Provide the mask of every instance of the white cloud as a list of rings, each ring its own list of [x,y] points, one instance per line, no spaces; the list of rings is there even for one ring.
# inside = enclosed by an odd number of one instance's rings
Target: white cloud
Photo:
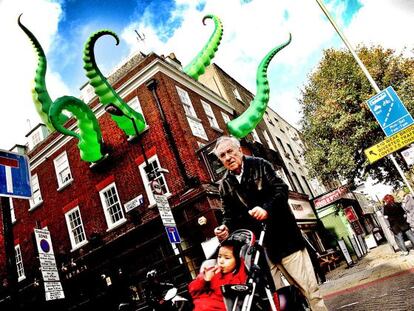
[[[298,126],[299,117],[299,91],[307,81],[308,74],[319,62],[324,48],[335,47],[345,48],[332,27],[315,1],[291,0],[265,1],[254,0],[243,4],[240,0],[207,0],[203,12],[197,11],[197,5],[203,1],[187,0],[176,0],[178,7],[172,14],[172,19],[182,16],[182,24],[167,42],[162,42],[157,35],[159,29],[154,29],[150,22],[152,17],[147,12],[139,18],[130,19],[140,21],[132,23],[121,32],[121,42],[129,44],[131,51],[138,49],[144,52],[154,52],[167,55],[173,51],[185,67],[204,45],[214,29],[214,23],[209,19],[204,26],[201,19],[207,14],[217,15],[223,21],[224,33],[222,41],[214,61],[253,93],[256,92],[256,72],[258,64],[271,49],[287,40],[289,32],[293,35],[291,44],[275,56],[269,66],[268,71],[271,95],[269,105],[285,119],[293,125]],[[0,121],[0,132],[9,134],[1,135],[0,148],[7,149],[16,143],[25,143],[24,135],[28,130],[26,119],[30,119],[33,127],[40,119],[35,112],[30,91],[36,67],[37,59],[25,34],[18,28],[16,20],[19,13],[24,12],[22,21],[36,36],[47,53],[53,41],[60,46],[61,65],[72,62],[75,56],[68,48],[65,38],[59,38],[56,33],[59,20],[64,13],[58,3],[45,0],[0,0],[0,30],[2,37],[3,46],[0,64],[2,71],[0,86],[2,93]],[[363,6],[352,19],[350,24],[346,29],[340,17],[346,8],[341,0],[329,1],[329,10],[353,46],[361,42],[367,44],[374,43],[399,50],[406,46],[410,57],[414,46],[414,39],[407,34],[414,25],[414,6],[411,0],[360,0]],[[62,95],[70,95],[68,89],[57,71],[62,68],[51,68],[49,63],[46,79],[52,99]],[[146,36],[144,42],[137,42],[135,29]],[[101,62],[100,67],[103,72],[109,71],[110,63]],[[85,25],[77,31],[89,31],[89,25]]]
[[[0,85],[2,96],[0,104],[1,108],[0,119],[0,149],[10,149],[15,143],[26,144],[25,134],[29,131],[28,120],[33,127],[41,120],[36,112],[31,97],[31,90],[37,64],[37,57],[28,38],[18,26],[17,21],[19,14],[24,13],[20,21],[33,32],[41,44],[46,54],[57,30],[57,26],[61,10],[59,4],[44,0],[2,0],[0,4],[0,28],[3,45],[0,61],[0,66],[2,73],[0,77]],[[48,68],[47,79],[48,88],[51,92],[51,97],[55,99],[55,93],[61,94],[67,90],[59,75]]]
[[[219,17],[223,23],[224,32],[222,41],[213,61],[221,67],[252,92],[256,93],[256,70],[263,57],[273,48],[285,42],[290,32],[293,38],[291,44],[275,56],[268,68],[268,74],[276,81],[270,81],[271,89],[270,106],[283,115],[290,123],[296,123],[298,119],[297,91],[298,85],[304,81],[306,74],[302,69],[309,60],[309,56],[319,51],[333,35],[329,24],[323,20],[316,2],[287,0],[279,1],[255,1],[242,5],[239,0],[215,1],[207,1],[203,12],[196,11],[196,1],[186,1],[180,0],[178,4],[187,4],[188,8],[184,11],[176,12],[176,15],[182,14],[183,21],[181,26],[165,44],[159,41],[151,24],[145,19],[140,25],[132,24],[123,36],[129,43],[132,49],[140,49],[147,52],[151,50],[159,54],[168,54],[173,51],[185,67],[204,45],[210,36],[214,28],[214,23],[207,19],[205,27],[201,22],[204,15],[213,14]],[[287,94],[285,89],[279,89],[279,80],[289,79],[284,72],[272,74],[278,64],[283,64],[292,78],[292,94]],[[146,35],[145,42],[138,46],[136,39],[132,34],[131,29],[138,29]],[[285,103],[289,101],[289,106],[280,107],[274,103]],[[286,107],[295,107],[290,110]]]
[[[360,0],[363,5],[362,9],[358,12],[348,30],[350,40],[356,45],[361,42],[372,45],[380,45],[386,48],[392,48],[398,51],[402,51],[404,47],[408,48],[407,55],[414,55],[408,51],[414,49],[414,39],[410,32],[413,28],[414,24],[414,3],[407,0]]]

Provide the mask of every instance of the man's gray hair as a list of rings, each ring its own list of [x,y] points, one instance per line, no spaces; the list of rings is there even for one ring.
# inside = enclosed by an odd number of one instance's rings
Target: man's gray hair
[[[226,141],[230,141],[233,146],[237,148],[240,148],[240,141],[236,138],[232,136],[222,136],[217,139],[215,146],[213,150],[213,152],[218,158],[217,148],[218,150],[219,145]]]

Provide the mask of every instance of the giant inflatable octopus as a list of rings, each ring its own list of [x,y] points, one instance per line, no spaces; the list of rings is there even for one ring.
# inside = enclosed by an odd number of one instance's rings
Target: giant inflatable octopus
[[[38,62],[32,92],[32,96],[36,109],[42,120],[51,132],[56,130],[64,135],[75,137],[78,141],[81,160],[88,162],[97,162],[103,158],[103,145],[102,136],[98,121],[89,106],[79,99],[72,96],[63,96],[53,101],[48,93],[45,80],[47,65],[46,56],[39,42],[30,30],[22,24],[20,15],[18,19],[18,25],[23,30],[30,40],[37,54]],[[95,60],[94,49],[96,41],[104,35],[111,35],[116,41],[116,45],[120,44],[118,36],[112,30],[101,30],[92,34],[85,44],[83,54],[84,68],[90,84],[103,105],[113,104],[122,111],[123,116],[110,115],[119,128],[123,130],[126,135],[132,136],[136,134],[132,118],[140,134],[146,126],[143,116],[125,103],[108,82],[99,69]],[[267,76],[267,68],[274,55],[290,43],[291,35],[287,42],[271,50],[264,58],[258,67],[256,80],[257,94],[246,111],[241,115],[227,124],[228,129],[231,134],[238,138],[244,137],[250,133],[262,119],[269,99],[269,86]],[[200,52],[183,70],[188,75],[196,80],[205,72],[205,68],[210,64],[217,50],[223,35],[223,27],[219,18],[210,14],[203,17],[203,25],[206,19],[213,19],[215,26],[214,32]],[[70,112],[77,121],[77,125],[79,129],[79,134],[63,126],[68,118],[63,112]]]

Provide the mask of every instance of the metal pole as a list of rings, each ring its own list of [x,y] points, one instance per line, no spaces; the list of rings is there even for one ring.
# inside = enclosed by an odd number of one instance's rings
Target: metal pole
[[[364,73],[372,86],[377,93],[381,91],[376,83],[362,62],[345,36],[336,24],[332,17],[330,15],[327,9],[321,0],[316,0],[318,4],[340,37],[345,44]],[[410,184],[406,178],[404,173],[398,164],[394,156],[392,154],[388,156],[391,160],[396,168],[398,172],[409,189],[412,195],[414,195],[414,192]]]
[[[132,121],[136,136],[139,140],[140,147],[142,151],[145,163],[148,168],[149,168],[149,164],[142,141],[142,137],[139,137],[139,132],[135,121],[134,118],[130,117],[131,122]]]
[[[6,269],[7,275],[8,287],[10,298],[11,306],[15,307],[15,298],[17,291],[17,280],[18,278],[17,273],[15,252],[14,245],[14,238],[11,217],[10,206],[10,202],[8,197],[0,197],[0,206],[2,213],[4,242],[6,262]]]

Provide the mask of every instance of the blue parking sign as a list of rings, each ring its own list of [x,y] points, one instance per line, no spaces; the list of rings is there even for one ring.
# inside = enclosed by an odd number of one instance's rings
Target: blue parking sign
[[[386,135],[386,136],[390,136],[396,133],[413,124],[414,122],[412,117],[391,86],[380,92],[374,96],[370,98],[367,102],[370,109]]]
[[[5,151],[0,150],[0,196],[13,197],[28,198],[32,197],[31,182],[29,165],[28,156],[22,155],[16,153]]]

